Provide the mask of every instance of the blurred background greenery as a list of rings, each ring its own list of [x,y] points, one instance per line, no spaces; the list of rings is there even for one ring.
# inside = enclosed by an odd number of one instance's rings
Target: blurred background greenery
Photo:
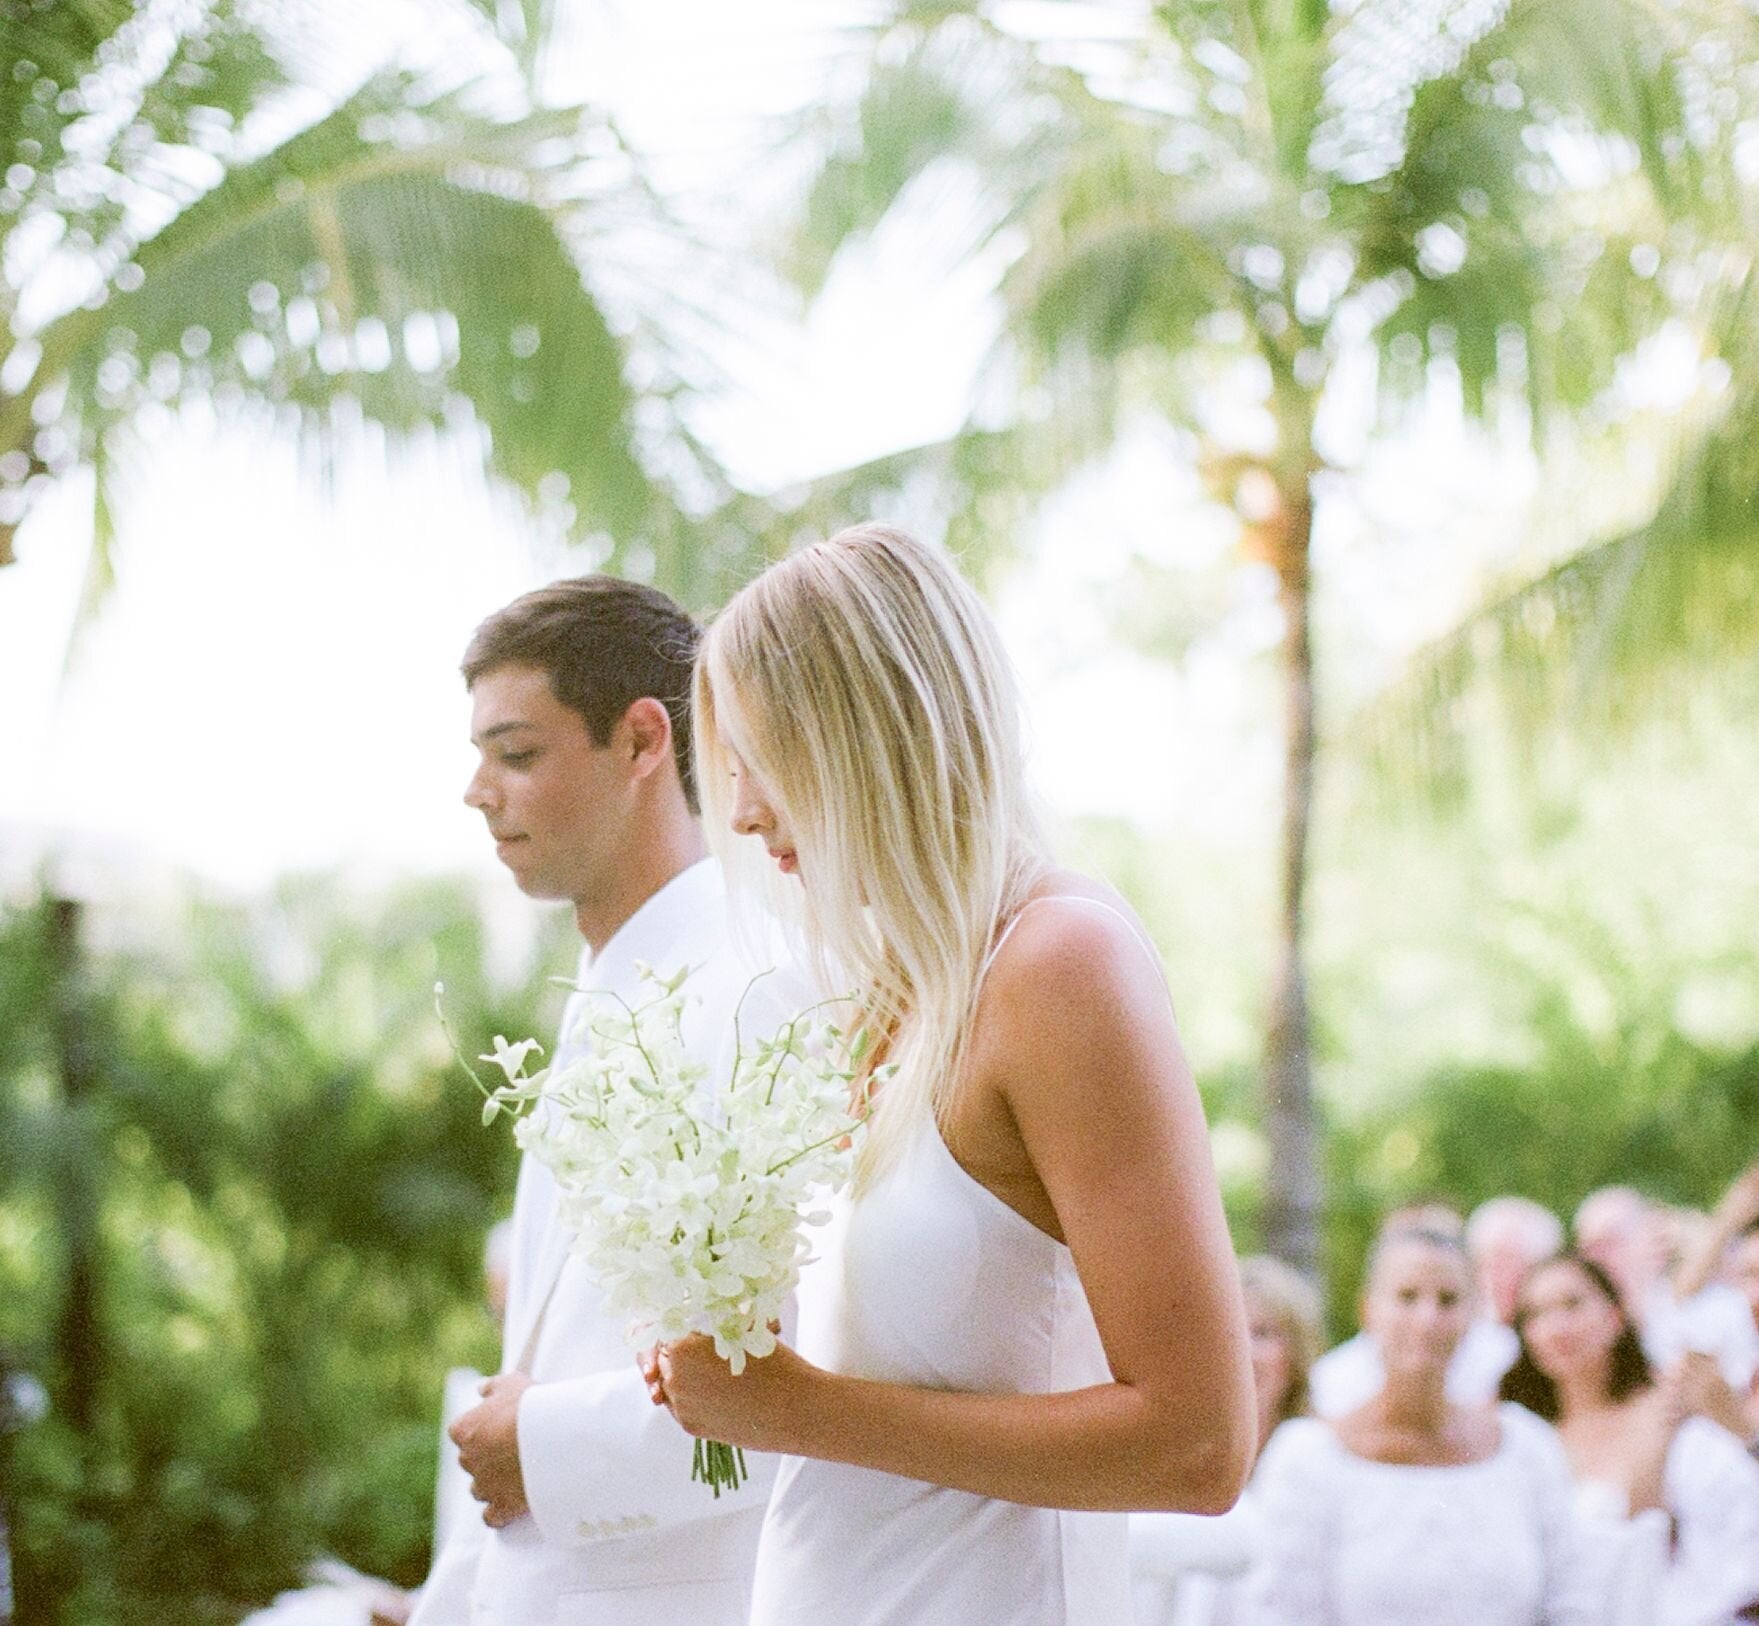
[[[1240,1248],[1269,1247],[1322,1274],[1341,1333],[1377,1215],[1411,1196],[1526,1193],[1566,1213],[1595,1184],[1618,1179],[1682,1204],[1709,1203],[1759,1140],[1759,286],[1759,9],[1749,0],[1202,0],[760,7],[746,26],[787,42],[758,74],[738,133],[736,183],[633,133],[644,92],[589,73],[637,12],[592,0],[394,0],[352,9],[225,0],[0,0],[0,601],[64,535],[56,504],[76,506],[89,544],[67,673],[111,601],[136,470],[191,424],[241,425],[302,447],[341,508],[376,462],[436,444],[501,491],[538,574],[606,567],[652,578],[703,611],[765,559],[844,522],[881,514],[950,540],[994,600],[1040,694],[1088,657],[1109,661],[1090,736],[1110,778],[1174,786],[1148,814],[1139,797],[1058,801],[1065,848],[1124,888],[1164,945]],[[436,979],[463,1040],[547,1030],[574,950],[560,916],[511,932],[492,880],[342,869],[228,890],[183,870],[83,878],[64,837],[0,821],[0,1359],[45,1381],[50,1411],[1,1445],[24,1619],[235,1621],[325,1552],[408,1585],[426,1573],[441,1374],[497,1358],[479,1287],[482,1236],[511,1202],[511,1148],[485,1132],[431,1010]],[[765,474],[750,403],[848,268],[882,243],[979,287],[985,339],[956,411],[882,454]],[[1222,681],[1213,749],[1194,756],[1180,731]],[[643,25],[713,35],[706,7]]]

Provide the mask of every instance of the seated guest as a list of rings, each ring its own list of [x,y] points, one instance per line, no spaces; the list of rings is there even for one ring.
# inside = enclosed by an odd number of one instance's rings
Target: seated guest
[[[1465,1240],[1478,1287],[1480,1312],[1506,1328],[1512,1328],[1521,1284],[1534,1266],[1558,1253],[1565,1241],[1563,1223],[1548,1209],[1526,1197],[1506,1195],[1489,1199],[1474,1210],[1465,1228]]]
[[[1463,1227],[1457,1213],[1445,1205],[1429,1204],[1394,1211],[1383,1224],[1382,1233],[1403,1229],[1430,1229],[1463,1237],[1478,1280],[1480,1310],[1463,1338],[1448,1375],[1448,1396],[1461,1405],[1488,1404],[1495,1399],[1498,1382],[1515,1357],[1515,1340],[1507,1325],[1518,1283],[1531,1265],[1556,1252],[1562,1241],[1562,1224],[1543,1207],[1524,1198],[1503,1196],[1482,1204]],[[1312,1374],[1313,1410],[1321,1416],[1338,1417],[1360,1406],[1380,1390],[1384,1373],[1372,1339],[1365,1330],[1320,1358]]]
[[[1702,1416],[1688,1414],[1688,1394],[1679,1369],[1656,1378],[1612,1278],[1593,1261],[1568,1253],[1535,1268],[1521,1288],[1516,1324],[1522,1352],[1503,1382],[1503,1395],[1557,1425],[1579,1488],[1577,1502],[1586,1529],[1588,1553],[1608,1616],[1619,1626],[1722,1626],[1759,1617],[1759,1468],[1727,1431]]]
[[[1759,1327],[1759,1220],[1755,1220],[1730,1245],[1723,1270],[1727,1282],[1743,1295],[1757,1330]],[[1759,1375],[1757,1373],[1744,1398],[1745,1435],[1751,1448],[1759,1449]]]
[[[1238,1619],[1239,1582],[1256,1552],[1256,1517],[1250,1485],[1232,1511],[1218,1517],[1150,1513],[1130,1515],[1130,1543],[1137,1626],[1230,1626]],[[1258,1418],[1258,1447],[1260,1454],[1277,1426],[1308,1411],[1308,1373],[1319,1350],[1321,1322],[1318,1293],[1299,1273],[1276,1259],[1258,1255],[1241,1261],[1241,1279],[1250,1332]]]
[[[1759,1334],[1741,1297],[1723,1284],[1696,1279],[1677,1287],[1667,1272],[1674,1252],[1674,1223],[1669,1212],[1630,1187],[1614,1186],[1593,1191],[1579,1207],[1574,1222],[1575,1252],[1599,1265],[1614,1284],[1638,1330],[1646,1354],[1654,1367],[1670,1368],[1688,1351],[1713,1356],[1726,1383],[1738,1393],[1746,1393],[1759,1366]]]
[[[1383,1235],[1371,1259],[1362,1315],[1380,1353],[1385,1376],[1380,1393],[1336,1422],[1296,1417],[1277,1430],[1255,1479],[1261,1555],[1247,1583],[1246,1622],[1258,1626],[1599,1626],[1576,1547],[1569,1469],[1553,1431],[1519,1406],[1466,1407],[1448,1399],[1446,1374],[1472,1319],[1473,1275],[1458,1237],[1408,1229]]]
[[[1685,1250],[1673,1282],[1676,1296],[1690,1302],[1715,1283],[1738,1295],[1759,1337],[1759,1165],[1757,1161],[1735,1178],[1698,1235]],[[1706,1410],[1755,1447],[1759,1442],[1759,1369],[1745,1390],[1731,1384],[1727,1399],[1714,1393]]]

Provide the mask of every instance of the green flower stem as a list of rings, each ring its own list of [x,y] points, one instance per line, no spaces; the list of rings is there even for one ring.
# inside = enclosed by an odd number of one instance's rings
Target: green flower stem
[[[717,1500],[724,1489],[736,1490],[750,1477],[742,1451],[719,1442],[698,1439],[694,1443],[692,1481],[708,1484]]]

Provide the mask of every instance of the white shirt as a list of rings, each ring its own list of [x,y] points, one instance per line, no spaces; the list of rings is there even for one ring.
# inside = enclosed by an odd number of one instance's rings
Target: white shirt
[[[1242,1605],[1241,1585],[1258,1554],[1261,1540],[1256,1492],[1250,1485],[1233,1508],[1218,1517],[1158,1512],[1129,1514],[1129,1545],[1136,1626],[1232,1626]]]
[[[1713,1355],[1725,1380],[1738,1395],[1746,1393],[1759,1366],[1759,1334],[1743,1294],[1724,1283],[1711,1283],[1685,1302],[1675,1298],[1665,1284],[1656,1284],[1645,1301],[1641,1332],[1644,1349],[1653,1365],[1663,1369],[1672,1366],[1684,1353],[1693,1352]]]
[[[1502,1437],[1494,1454],[1482,1462],[1457,1466],[1411,1466],[1381,1463],[1356,1455],[1318,1418],[1291,1419],[1272,1437],[1256,1479],[1261,1555],[1247,1584],[1246,1622],[1260,1626],[1601,1626],[1590,1575],[1581,1562],[1567,1459],[1551,1427],[1516,1405],[1498,1409]]]
[[[1599,1481],[1583,1481],[1577,1500],[1611,1626],[1735,1626],[1740,1611],[1759,1602],[1759,1467],[1730,1433],[1705,1418],[1685,1418],[1673,1437],[1664,1463],[1662,1491],[1667,1510],[1649,1509],[1632,1518],[1623,1492]]]

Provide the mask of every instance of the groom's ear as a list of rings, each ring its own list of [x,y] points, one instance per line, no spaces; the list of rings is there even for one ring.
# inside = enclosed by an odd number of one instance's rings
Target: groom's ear
[[[615,743],[630,766],[634,778],[643,780],[673,760],[672,730],[670,718],[664,705],[655,698],[645,697],[632,702],[617,725]]]

